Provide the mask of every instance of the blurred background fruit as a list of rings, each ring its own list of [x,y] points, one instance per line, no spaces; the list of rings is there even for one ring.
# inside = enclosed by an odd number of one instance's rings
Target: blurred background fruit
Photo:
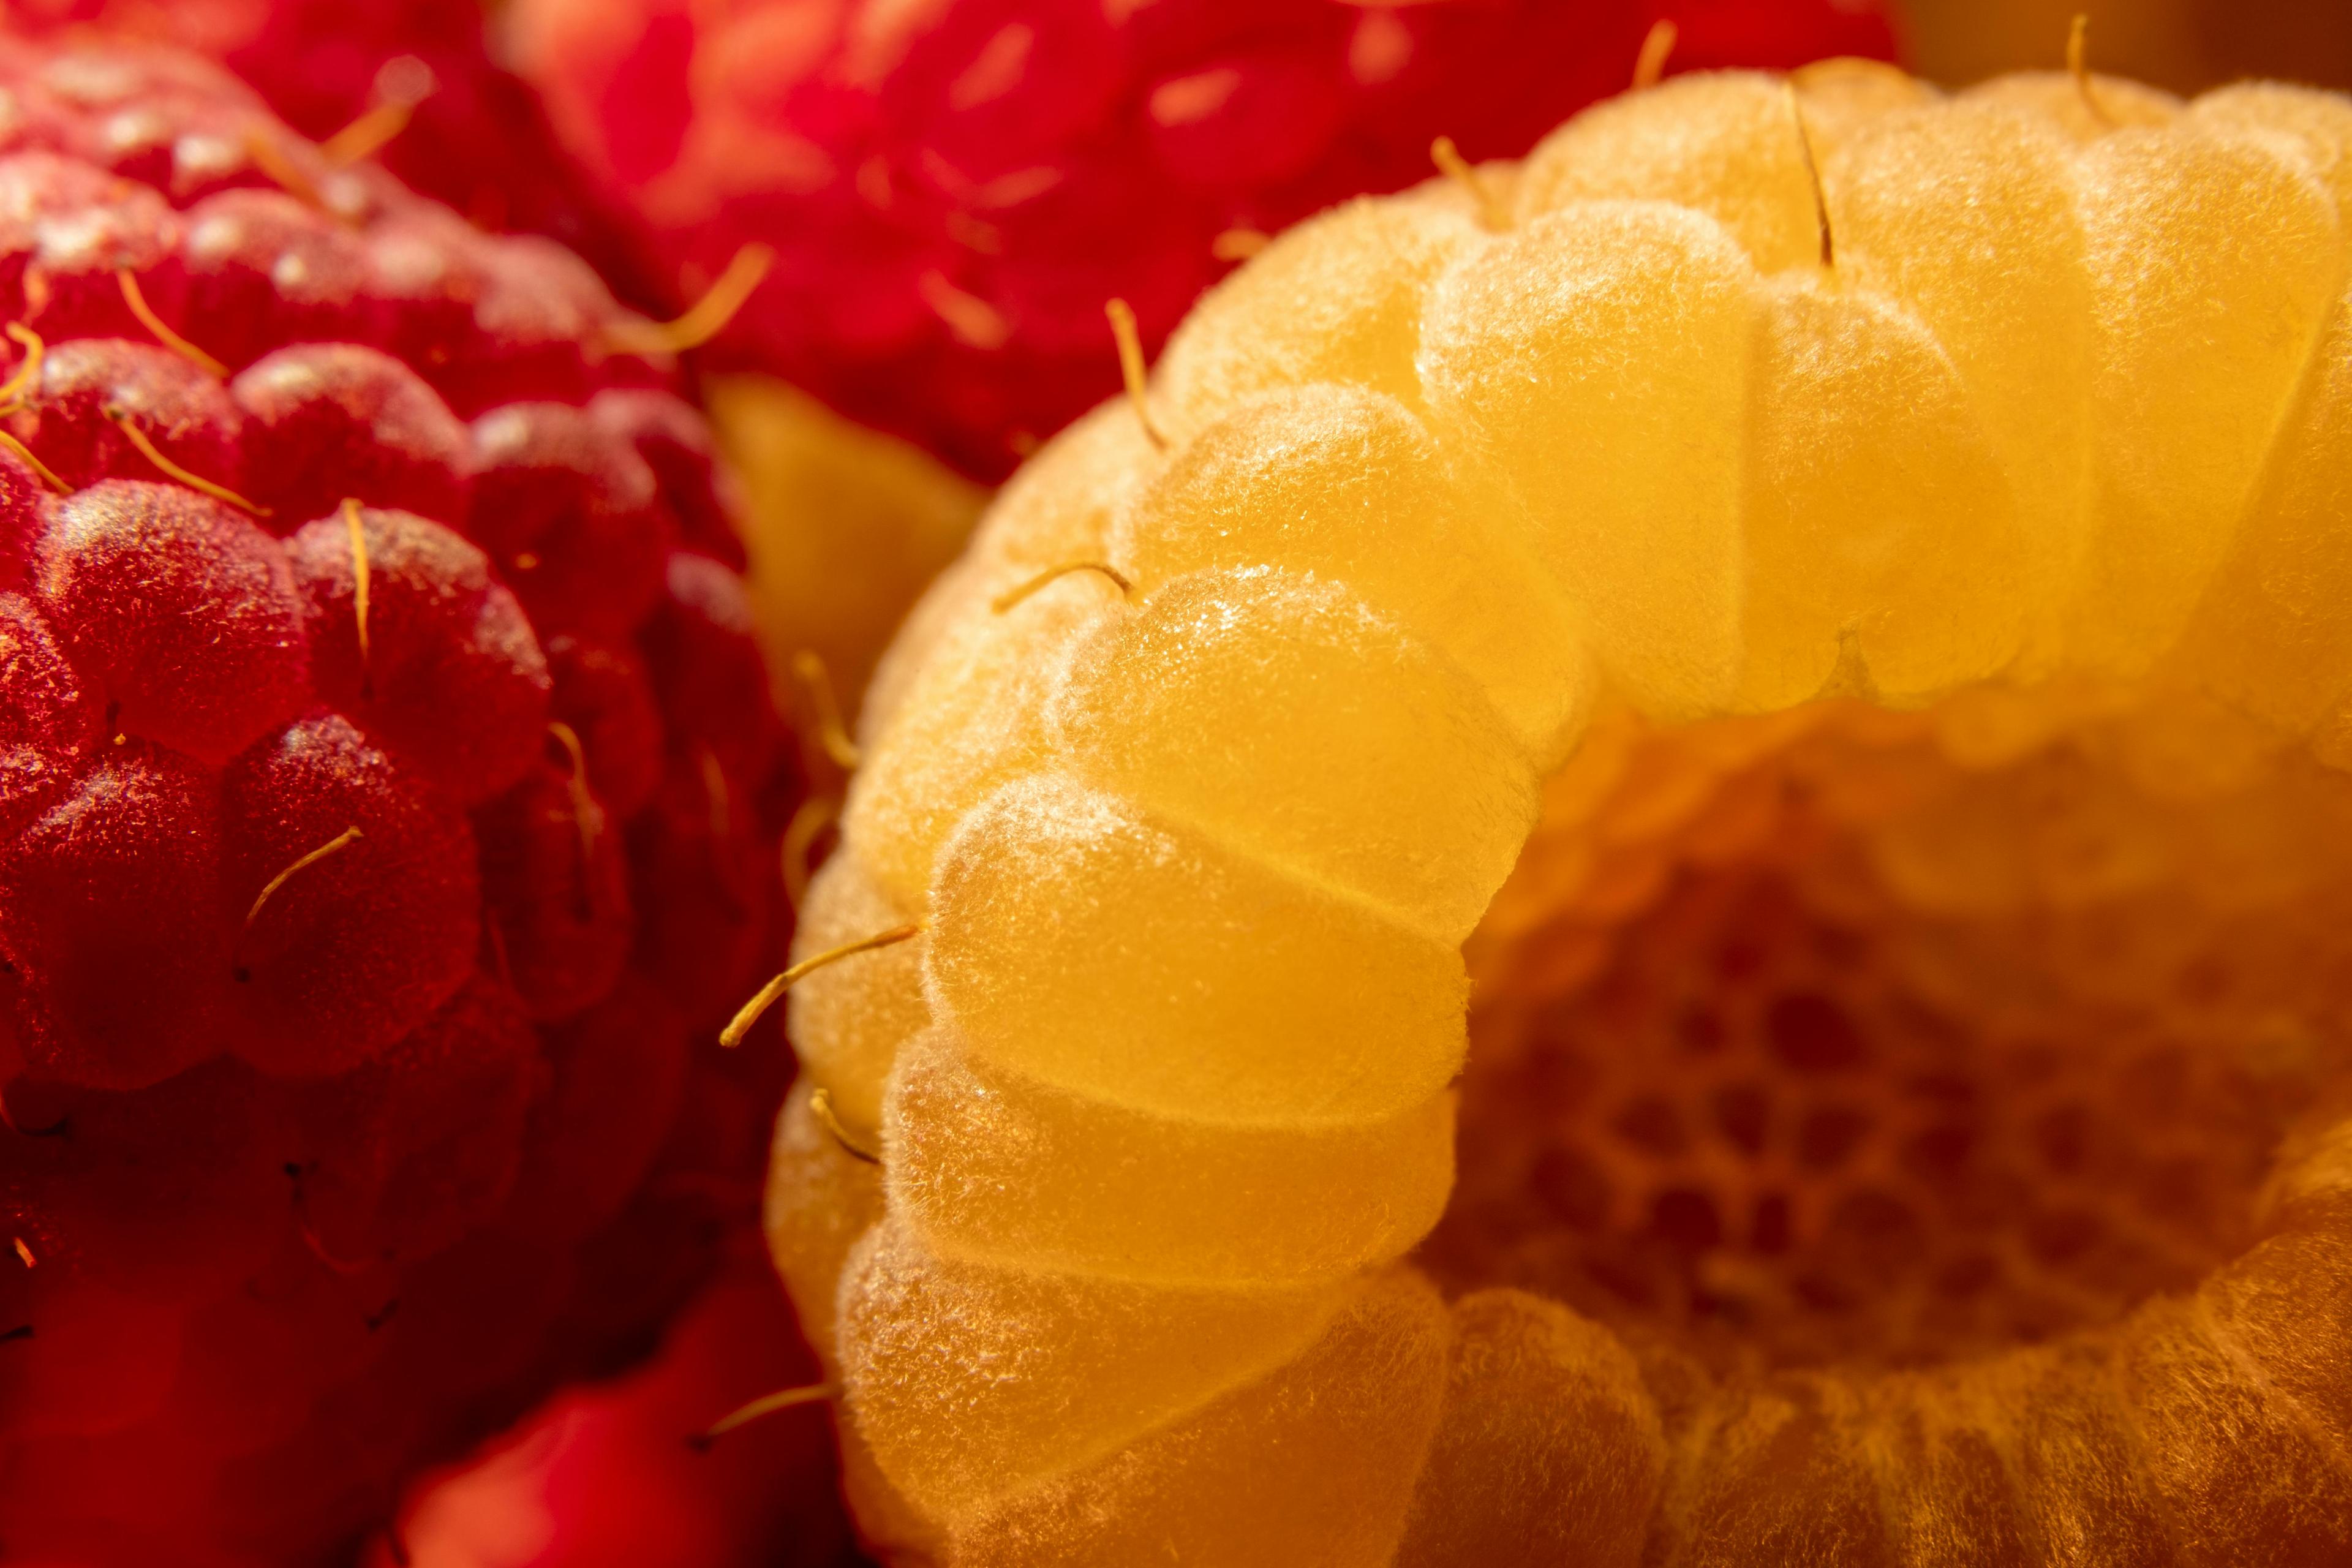
[[[775,247],[777,268],[719,344],[719,359],[781,374],[852,417],[917,440],[975,479],[999,479],[1022,455],[1116,386],[1102,302],[1116,294],[1133,303],[1148,350],[1155,348],[1195,296],[1264,236],[1342,197],[1423,179],[1433,136],[1450,135],[1471,158],[1516,154],[1576,107],[1624,87],[1651,23],[1670,15],[1681,28],[1671,68],[1792,64],[1834,53],[1889,54],[1894,35],[1869,0],[1751,0],[1660,6],[1643,0],[1383,5],[1314,1],[951,0],[915,6],[817,0],[690,5],[679,0],[517,0],[509,19],[517,66],[539,85],[566,144],[642,217],[662,258],[689,279],[713,279],[746,240]]]
[[[2340,88],[2352,87],[2352,6],[2310,0],[1905,0],[1906,40],[1914,68],[1930,79],[1958,86],[2004,71],[2059,67],[2074,15],[2089,16],[2091,56],[2099,70],[2190,94],[2249,76]]]
[[[751,1398],[819,1375],[757,1250],[739,1258],[672,1321],[653,1358],[620,1377],[561,1392],[473,1458],[422,1479],[404,1511],[400,1535],[408,1568],[641,1568],[647,1564],[707,1565],[757,1563],[764,1568],[812,1568],[860,1562],[831,1489],[779,1485],[779,1478],[833,1476],[832,1428],[820,1407],[751,1423],[705,1446],[683,1441]],[[370,1568],[389,1568],[397,1560],[386,1540],[365,1559]]]

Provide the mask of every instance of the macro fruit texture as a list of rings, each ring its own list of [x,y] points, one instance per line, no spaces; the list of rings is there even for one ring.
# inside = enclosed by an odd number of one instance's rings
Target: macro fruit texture
[[[522,1404],[550,1378],[625,1353],[713,1264],[718,1233],[748,1215],[782,1053],[691,1050],[770,962],[788,921],[775,856],[800,775],[751,636],[726,481],[657,326],[619,307],[583,263],[545,240],[492,239],[365,163],[339,167],[215,67],[176,52],[0,37],[0,309],[11,353],[0,391],[0,1536],[10,1554],[84,1563],[320,1561],[384,1523],[401,1474]]]
[[[562,147],[532,89],[493,58],[481,0],[373,0],[362,5],[320,0],[16,0],[8,14],[18,28],[175,46],[215,58],[244,78],[289,125],[341,158],[370,156],[415,191],[440,199],[486,229],[545,234],[581,254],[633,304],[657,309],[668,301],[669,285],[653,280],[627,220]]]
[[[1017,476],[902,633],[869,692],[840,845],[810,889],[789,1009],[805,1073],[776,1130],[767,1213],[772,1252],[843,1395],[845,1485],[872,1543],[904,1561],[1277,1563],[2342,1563],[2352,1543],[2352,1042],[2345,1035],[2352,553],[2352,101],[2255,84],[2191,101],[2089,74],[2008,77],[1949,97],[1887,67],[1835,61],[1789,75],[1697,74],[1592,108],[1509,163],[1339,207],[1281,237],[1189,317],[1152,374],[1060,436]]]
[[[1112,388],[1100,303],[1114,294],[1129,300],[1154,347],[1207,284],[1269,233],[1339,199],[1410,184],[1426,172],[1432,137],[1448,134],[1472,157],[1517,154],[1568,111],[1625,85],[1652,22],[1668,15],[1680,26],[1676,66],[1792,65],[1828,55],[1891,53],[1893,36],[1879,6],[1845,0],[1746,0],[1662,6],[1629,0],[1395,5],[1218,0],[955,0],[901,6],[853,0],[748,0],[713,7],[670,0],[519,0],[509,18],[513,53],[571,147],[643,219],[665,261],[702,280],[716,278],[747,241],[774,247],[776,266],[719,345],[720,361],[783,375],[855,419],[905,436],[988,482]]]

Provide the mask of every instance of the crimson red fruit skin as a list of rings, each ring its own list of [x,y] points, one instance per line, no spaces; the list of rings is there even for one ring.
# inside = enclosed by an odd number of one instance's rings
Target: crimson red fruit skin
[[[13,700],[0,710],[0,832],[11,832],[63,787],[74,760],[95,742],[101,716],[94,693],[71,663],[36,606],[19,592],[0,593],[0,686]]]
[[[408,763],[452,798],[469,805],[489,799],[520,779],[539,756],[553,687],[547,658],[520,605],[495,574],[482,549],[448,526],[404,510],[359,508],[362,546],[355,553],[348,515],[324,515],[302,526],[286,542],[303,606],[316,695],[399,749]],[[358,616],[358,563],[363,554],[368,569],[370,610],[367,650],[362,659]]]
[[[578,261],[542,242],[491,239],[364,165],[336,167],[215,68],[138,47],[31,43],[0,40],[0,1541],[84,1564],[324,1560],[383,1524],[403,1472],[519,1410],[541,1388],[638,1345],[716,1261],[719,1232],[753,1203],[758,1137],[709,1136],[711,1106],[754,1128],[775,1106],[782,1053],[718,1062],[715,1028],[788,936],[776,849],[800,780],[749,631],[726,477],[668,360],[619,352],[649,333]]]
[[[185,466],[234,488],[244,477],[238,412],[227,388],[187,358],[158,345],[108,338],[62,339],[45,355],[18,410],[6,420],[9,433],[68,485],[82,488],[108,477],[144,481],[155,478],[154,467],[108,414],[110,408],[127,412]]]
[[[245,1001],[246,1021],[232,1044],[237,1054],[262,1069],[288,1078],[322,1077],[360,1068],[412,1037],[475,969],[481,884],[472,834],[456,806],[403,769],[344,717],[331,713],[298,721],[236,757],[225,774],[220,808],[226,827],[223,858],[229,908],[259,906],[234,937],[232,973]],[[270,880],[304,856],[352,831],[359,836],[262,899]]]
[[[246,417],[242,447],[247,461],[246,493],[284,518],[325,518],[348,496],[367,495],[374,505],[430,517],[463,518],[470,490],[467,430],[414,372],[380,350],[340,342],[299,342],[264,355],[236,376],[229,390]]]
[[[517,1518],[545,1521],[531,1561],[544,1568],[623,1568],[626,1565],[760,1563],[765,1568],[849,1568],[861,1563],[844,1522],[812,1493],[777,1488],[776,1475],[832,1468],[830,1427],[818,1406],[792,1410],[735,1430],[699,1453],[678,1440],[754,1396],[821,1378],[813,1357],[798,1343],[787,1310],[761,1273],[756,1250],[750,1247],[669,1324],[657,1352],[628,1375],[594,1386],[562,1391],[466,1463],[421,1479],[402,1511],[411,1559],[424,1563],[492,1561]],[[382,1544],[362,1560],[365,1568],[394,1568],[395,1556]]]
[[[777,266],[718,346],[727,362],[788,376],[856,419],[915,438],[977,479],[1000,479],[1026,447],[1117,388],[1103,303],[1114,294],[1130,300],[1150,350],[1235,256],[1214,248],[1225,230],[1270,232],[1356,193],[1391,190],[1429,176],[1432,138],[1449,134],[1472,159],[1518,154],[1576,108],[1626,87],[1648,27],[1664,16],[1679,24],[1673,67],[1788,66],[1834,54],[1889,56],[1895,39],[1877,0],[1502,0],[1427,5],[1360,5],[1334,0],[753,0],[715,8],[684,0],[517,0],[509,15],[516,52],[569,144],[644,221],[665,266],[714,279],[747,240],[776,247]]]
[[[298,711],[308,696],[308,650],[302,629],[302,609],[283,550],[253,521],[222,502],[178,485],[106,478],[51,506],[33,581],[37,601],[80,665],[106,691],[116,732],[132,735],[217,766]]]
[[[54,805],[0,849],[0,952],[16,979],[20,1051],[33,1074],[94,1089],[147,1088],[221,1051],[229,1044],[234,1006],[230,932],[215,916],[222,909],[215,777],[193,760],[142,741],[96,752]]]
[[[407,105],[408,116],[377,154],[385,168],[417,192],[437,198],[487,228],[546,234],[587,258],[631,300],[648,303],[644,259],[623,217],[561,147],[531,88],[503,65],[486,33],[486,7],[471,0],[13,0],[10,21],[27,30],[102,29],[111,36],[173,45],[215,58],[252,85],[294,130],[322,142],[391,100]],[[134,124],[121,133],[142,143],[138,177],[160,184],[172,170],[169,139],[140,133]]]

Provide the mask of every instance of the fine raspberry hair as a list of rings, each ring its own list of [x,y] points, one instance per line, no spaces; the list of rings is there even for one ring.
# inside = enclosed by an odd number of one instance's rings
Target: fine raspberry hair
[[[800,777],[751,640],[728,480],[659,327],[622,308],[588,266],[546,239],[493,238],[366,163],[330,157],[215,65],[144,45],[0,40],[0,1509],[6,1550],[92,1563],[321,1561],[384,1528],[403,1475],[509,1416],[554,1380],[633,1354],[718,1258],[721,1234],[749,1209],[783,1052],[717,1052],[716,1024],[780,952],[789,919],[776,853]]]

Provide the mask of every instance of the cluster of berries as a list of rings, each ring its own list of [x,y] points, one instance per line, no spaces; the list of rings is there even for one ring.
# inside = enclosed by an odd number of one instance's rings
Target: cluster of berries
[[[1206,283],[1302,214],[1424,176],[1434,134],[1476,157],[1518,153],[1570,110],[1622,86],[1664,8],[1638,0],[1365,6],[1323,0],[943,0],[939,4],[522,0],[502,12],[533,85],[503,68],[475,0],[24,0],[0,45],[0,1551],[89,1563],[306,1562],[381,1529],[415,1466],[509,1419],[551,1383],[638,1354],[740,1230],[789,1058],[708,1048],[716,1025],[780,959],[791,921],[778,861],[803,780],[752,640],[729,490],[667,333],[614,302],[655,305],[769,245],[778,260],[724,348],[728,363],[781,372],[990,479],[1112,384],[1102,300],[1126,295],[1155,346]],[[563,1396],[535,1430],[587,1408],[629,1466],[744,1392],[779,1335],[738,1286],[691,1312],[638,1393]],[[1888,52],[1888,25],[1872,0],[1696,0],[1673,7],[1677,68]],[[679,1471],[657,1509],[671,1561],[749,1558],[780,1499],[829,1493],[824,1463],[794,1448],[785,1487]],[[255,91],[132,37],[193,47],[246,77]],[[561,1504],[573,1536],[599,1499]]]
[[[226,75],[182,55],[0,40],[0,316],[11,347],[0,395],[0,1512],[6,1550],[89,1562],[297,1561],[382,1522],[402,1474],[557,1377],[632,1348],[707,1269],[724,1214],[749,1211],[782,1053],[718,1054],[709,1032],[772,961],[788,921],[776,855],[801,776],[752,637],[727,485],[657,326],[620,308],[588,267],[547,241],[490,238],[368,165],[341,163],[286,128]]]

